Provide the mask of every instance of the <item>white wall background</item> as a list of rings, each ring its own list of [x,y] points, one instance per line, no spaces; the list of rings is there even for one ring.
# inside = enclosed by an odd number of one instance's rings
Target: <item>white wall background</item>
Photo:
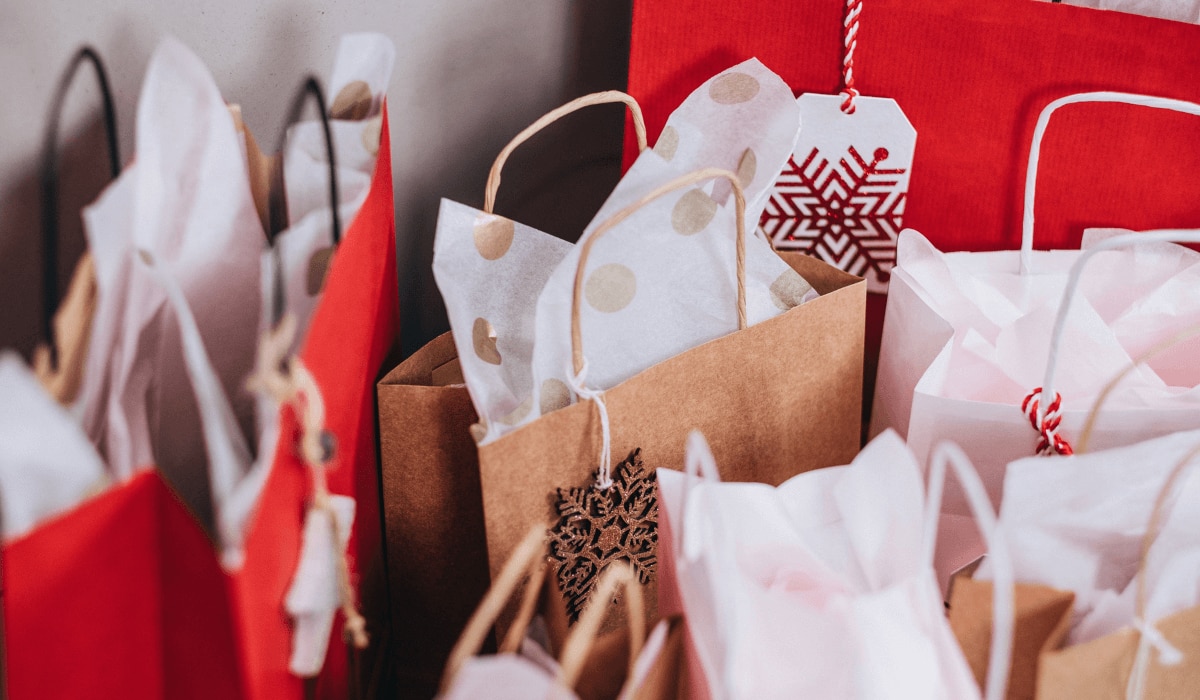
[[[38,338],[40,259],[37,171],[46,108],[61,70],[78,45],[92,43],[106,59],[115,95],[123,160],[132,157],[134,118],[142,74],[158,40],[170,33],[180,38],[206,61],[228,101],[242,104],[245,120],[265,148],[274,143],[292,96],[306,72],[327,78],[339,34],[370,29],[388,34],[396,44],[398,58],[389,94],[402,306],[408,350],[444,327],[444,316],[427,268],[439,196],[479,203],[490,160],[510,137],[545,111],[582,92],[623,86],[628,36],[628,0],[436,0],[376,2],[349,0],[0,0],[0,347],[13,346],[27,352]],[[63,128],[62,271],[64,285],[81,246],[77,209],[96,196],[106,177],[98,124],[98,94],[88,71],[81,72],[71,92]],[[607,176],[619,156],[620,116],[606,113],[602,139],[595,130],[573,157]],[[522,200],[521,189],[542,203],[547,192],[528,193],[529,180],[505,178],[507,201]],[[509,168],[531,167],[543,148]],[[549,230],[563,216],[540,212]],[[591,216],[566,215],[568,230]]]

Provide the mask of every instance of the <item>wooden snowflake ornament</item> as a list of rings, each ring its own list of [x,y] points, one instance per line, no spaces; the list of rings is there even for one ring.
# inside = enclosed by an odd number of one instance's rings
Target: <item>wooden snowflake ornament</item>
[[[565,599],[570,622],[574,623],[585,608],[599,576],[610,562],[625,561],[632,566],[641,584],[649,583],[654,575],[656,564],[658,503],[655,471],[644,468],[640,449],[636,449],[615,468],[613,483],[608,489],[602,490],[595,485],[599,472],[594,472],[587,486],[556,490],[555,507],[558,519],[550,533],[550,556],[556,566],[557,581]]]

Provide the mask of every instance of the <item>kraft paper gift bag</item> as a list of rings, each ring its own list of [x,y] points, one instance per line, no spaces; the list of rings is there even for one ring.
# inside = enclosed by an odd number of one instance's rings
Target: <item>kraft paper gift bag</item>
[[[1035,698],[1038,661],[1042,654],[1058,648],[1067,634],[1074,597],[1072,592],[1017,582],[1014,587],[1014,602],[1012,660],[1006,695],[1010,700]],[[992,630],[993,586],[991,582],[960,575],[955,577],[950,589],[949,616],[950,625],[978,682],[982,685],[985,677]]]
[[[573,315],[570,301],[583,246],[588,246],[595,272],[588,278],[580,311],[582,340],[590,349],[585,383],[593,390],[606,390],[655,364],[725,334],[739,325],[734,308],[724,301],[736,294],[737,268],[744,268],[746,321],[754,325],[816,298],[812,285],[771,250],[770,244],[758,234],[746,239],[743,258],[730,258],[727,242],[720,234],[718,208],[730,204],[730,186],[721,178],[709,184],[691,189],[670,208],[671,228],[642,229],[632,223],[620,222],[615,232],[592,245],[590,230],[559,264],[539,295],[536,313],[532,392],[527,413],[520,406],[506,421],[521,426],[554,408],[579,399],[580,367],[571,368],[571,343],[567,332]],[[800,111],[785,84],[757,60],[750,60],[721,72],[690,95],[669,119],[673,137],[659,150],[642,154],[626,173],[595,219],[599,223],[672,177],[713,167],[735,172],[746,203],[740,215],[748,232],[753,231],[775,178],[795,144]],[[665,204],[652,204],[643,217],[666,218]],[[491,432],[480,444],[493,440]]]
[[[381,471],[391,608],[391,643],[396,661],[397,682],[403,697],[432,697],[448,655],[478,601],[487,592],[489,581],[476,448],[469,431],[478,419],[464,384],[453,337],[447,332],[430,342],[385,375],[376,386],[379,419]]]
[[[497,417],[511,411],[513,387],[528,386],[534,308],[541,286],[572,244],[493,213],[502,167],[513,150],[551,122],[583,107],[620,101],[637,115],[638,105],[624,94],[612,91],[582,97],[545,115],[512,140],[497,157],[488,180],[483,211],[443,199],[435,244],[435,270],[458,338],[449,333],[439,336],[390,371],[377,385],[381,455],[390,584],[392,634],[398,660],[400,691],[419,698],[432,695],[451,649],[489,583],[474,431],[486,424],[489,410]],[[497,326],[506,331],[498,347],[490,335]],[[470,394],[464,375],[477,377]]]
[[[642,592],[630,565],[619,563],[605,570],[601,578],[598,599],[606,603],[591,605],[575,627],[567,633],[565,620],[553,606],[546,608],[546,598],[553,588],[553,579],[547,576],[546,555],[547,535],[544,527],[536,527],[523,538],[478,607],[452,651],[443,674],[439,698],[576,698],[599,700],[628,697],[633,684],[643,679],[643,668],[653,663],[653,658],[643,658]],[[510,598],[519,601],[519,611],[496,655],[478,655],[493,623]],[[614,597],[619,595],[628,611],[629,628],[606,636],[620,636],[622,644],[602,649],[604,639],[598,639],[602,622]],[[535,617],[541,607],[544,617]]]
[[[1092,399],[1114,373],[1131,364],[1134,356],[1177,334],[1189,319],[1200,318],[1200,305],[1189,291],[1199,271],[1200,255],[1165,241],[1196,241],[1200,234],[1194,231],[1160,231],[1106,238],[1079,250],[1034,251],[1034,197],[1041,144],[1052,115],[1061,108],[1080,103],[1128,104],[1200,115],[1200,106],[1172,100],[1113,93],[1085,93],[1054,101],[1042,111],[1034,136],[1026,181],[1022,247],[1020,251],[941,253],[916,231],[903,232],[889,297],[870,433],[894,427],[922,459],[942,438],[959,440],[977,466],[994,502],[999,502],[1005,464],[1033,452],[1069,452]],[[1200,425],[1196,390],[1200,377],[1183,358],[1182,349],[1139,368],[1120,386],[1094,429],[1096,447],[1118,446]],[[939,574],[944,578],[983,552],[968,525],[955,525],[968,517],[960,490],[951,488],[945,502],[947,546],[939,555]]]
[[[585,105],[621,99],[633,110],[635,131],[642,128],[636,105],[626,95],[608,93],[585,97],[546,115],[507,144],[493,165],[483,212],[444,200],[435,241],[434,270],[458,344],[465,379],[481,419],[482,445],[574,400],[563,371],[566,346],[560,342],[534,342],[546,323],[561,327],[560,319],[542,320],[546,313],[568,314],[561,302],[573,276],[576,246],[494,215],[491,209],[507,155],[544,126]],[[800,113],[786,85],[757,60],[750,60],[721,73],[696,91],[676,109],[671,118],[672,137],[642,155],[622,179],[594,220],[600,221],[670,177],[706,167],[718,167],[738,172],[747,198],[746,218],[752,227],[762,209],[775,173],[782,168],[796,139]],[[639,326],[624,326],[621,331],[642,337],[640,344],[617,343],[616,335],[595,318],[588,324],[589,332],[615,342],[600,342],[590,375],[597,386],[608,387],[658,361],[723,333],[733,322],[716,313],[684,320],[672,313],[671,299],[665,297],[660,315],[639,314],[646,323],[653,323],[656,332],[648,336]],[[729,186],[717,181],[711,194],[698,190],[676,214],[681,236],[666,238],[639,250],[655,266],[654,258],[691,261],[657,276],[656,283],[666,288],[691,275],[705,275],[703,258],[679,258],[706,237],[687,238],[703,229],[719,203],[728,201]],[[811,287],[776,257],[760,239],[747,246],[750,275],[750,314],[753,322],[781,312],[771,295],[785,294],[804,301]],[[713,98],[723,78],[740,78],[743,91],[734,102]],[[702,303],[696,296],[707,293],[712,301],[729,291],[715,288],[689,294],[686,303]],[[653,286],[643,294],[661,296]]]
[[[589,251],[602,236],[624,222],[631,237],[671,236],[671,209],[696,198],[694,185],[719,178],[732,183],[733,201],[717,208],[703,233],[728,246],[727,261],[746,260],[744,201],[736,174],[711,169],[668,181],[590,231],[579,253],[569,314],[550,342],[570,338],[571,356],[561,372],[575,375],[576,393],[589,399],[551,412],[479,448],[480,474],[490,565],[494,573],[524,529],[536,522],[554,521],[552,552],[565,601],[572,618],[587,599],[597,571],[611,560],[633,561],[643,582],[653,584],[657,538],[654,468],[681,468],[683,435],[698,426],[711,434],[716,451],[737,466],[731,478],[776,484],[799,472],[846,461],[857,449],[864,290],[860,280],[804,256],[787,257],[787,263],[821,295],[752,326],[745,322],[748,292],[745,279],[729,269],[732,280],[711,283],[728,292],[727,311],[695,307],[689,313],[729,319],[731,332],[650,367],[606,391],[590,389],[581,376],[591,352],[581,340],[581,306],[585,300],[605,308],[605,267],[588,267]],[[621,274],[610,279],[620,292]],[[502,630],[512,614],[501,616]],[[655,303],[648,298],[633,308]],[[681,298],[692,291],[680,287]]]
[[[960,698],[981,697],[947,622],[932,566],[940,497],[948,463],[964,482],[997,561],[1004,561],[1004,543],[996,536],[995,517],[977,476],[961,452],[951,445],[941,446],[933,461],[927,496],[921,468],[896,434],[888,431],[866,446],[850,465],[801,474],[776,487],[722,482],[702,436],[694,432],[689,441],[686,472],[659,471],[664,523],[664,560],[670,560],[671,580],[665,575],[659,589],[663,609],[682,614],[687,623],[687,697],[738,698],[828,697],[851,698]],[[1011,629],[998,624],[987,698],[1003,698],[1008,667],[1007,652]],[[996,608],[1011,609],[1011,586],[999,585]]]
[[[1001,526],[1012,546],[1018,615],[1013,671],[1014,698],[1181,698],[1195,695],[1200,639],[1196,634],[1198,544],[1195,521],[1200,490],[1193,464],[1200,451],[1200,431],[1190,431],[1110,450],[1048,460],[1029,458],[1012,463],[1005,480],[1006,498],[1000,514]],[[991,613],[982,598],[989,586],[990,567],[986,561],[973,580],[956,581],[951,600],[951,622],[973,667],[989,653],[985,636]]]

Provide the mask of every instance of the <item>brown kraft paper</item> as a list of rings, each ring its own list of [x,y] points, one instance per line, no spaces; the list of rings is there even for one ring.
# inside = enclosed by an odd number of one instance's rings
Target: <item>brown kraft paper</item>
[[[645,370],[603,394],[611,421],[612,456],[616,463],[640,447],[646,469],[683,469],[686,436],[693,428],[704,432],[727,481],[752,481],[776,485],[797,474],[817,468],[849,463],[859,449],[866,292],[864,280],[802,254],[784,252],[780,255],[822,295],[773,318],[706,343]],[[546,415],[478,449],[490,571],[497,573],[525,533],[537,522],[554,522],[556,489],[591,485],[601,446],[600,420],[592,401],[583,401]],[[654,620],[656,589],[653,580],[647,590],[649,620]],[[515,611],[510,606],[496,625],[502,634]]]
[[[1074,601],[1074,593],[1039,585],[1017,584],[1014,593],[1015,614],[1012,659],[1006,697],[1010,700],[1029,700],[1035,697],[1038,667],[1043,654],[1060,646],[1068,632]],[[993,583],[963,576],[955,578],[951,592],[949,622],[976,679],[982,689],[987,675],[991,644],[993,613]]]
[[[385,527],[391,608],[391,639],[401,697],[433,697],[450,649],[490,585],[475,444],[468,431],[477,416],[458,370],[457,355],[451,333],[445,333],[423,347],[387,374],[377,385]]]

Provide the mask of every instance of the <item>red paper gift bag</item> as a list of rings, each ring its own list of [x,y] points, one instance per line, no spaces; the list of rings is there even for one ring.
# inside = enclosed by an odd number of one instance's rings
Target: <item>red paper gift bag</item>
[[[320,303],[298,354],[322,391],[327,417],[326,427],[336,437],[337,455],[329,473],[330,492],[356,498],[355,519],[348,550],[353,582],[381,576],[383,567],[374,409],[374,382],[395,337],[399,320],[389,128],[385,103],[377,160],[368,195],[333,256]],[[254,519],[247,534],[245,566],[228,577],[239,630],[246,698],[303,697],[301,681],[288,671],[292,634],[283,603],[299,557],[304,511],[310,492],[310,476],[295,444],[299,429],[292,411],[284,409],[280,425],[280,443]],[[319,687],[319,697],[345,698],[349,674],[349,657],[339,619],[336,623]],[[386,621],[371,615],[373,644],[380,642]],[[181,649],[192,644],[186,629],[171,627]]]
[[[1018,248],[1023,175],[1034,124],[1041,106],[1061,96],[1088,90],[1114,90],[1194,101],[1200,100],[1200,26],[1127,14],[1025,0],[863,0],[854,73],[861,94],[897,99],[919,134],[904,225],[921,231],[942,250]],[[1190,184],[1200,162],[1188,117],[1145,110],[1090,106],[1063,115],[1064,127],[1045,141],[1043,162],[1056,164],[1039,182],[1037,222],[1046,248],[1078,247],[1083,228],[1101,225],[1141,230],[1195,226],[1200,217],[1200,205]],[[819,0],[788,4],[754,0],[732,4],[715,1],[650,0],[635,2],[628,91],[640,101],[651,137],[659,133],[672,107],[716,71],[754,55],[782,76],[796,92],[837,93],[841,77],[843,1]],[[636,153],[627,137],[627,161]]]
[[[1040,107],[1061,96],[1089,90],[1120,91],[1200,101],[1200,26],[1127,14],[1025,0],[862,0],[854,73],[861,94],[896,99],[918,133],[903,225],[922,231],[941,251],[1015,249],[1019,244],[1023,179],[1031,136]],[[1045,140],[1043,162],[1049,164],[1039,181],[1037,217],[1040,247],[1078,248],[1083,228],[1102,226],[1141,230],[1195,227],[1200,221],[1200,202],[1191,183],[1200,164],[1194,128],[1184,115],[1093,104],[1062,115],[1062,128]],[[790,3],[750,0],[732,4],[715,0],[638,0],[634,5],[628,90],[642,105],[651,140],[660,132],[671,108],[717,70],[754,56],[781,75],[797,94],[808,92],[836,94],[841,84],[843,0],[818,0]],[[872,294],[868,314],[868,371],[878,348],[884,299]],[[626,163],[636,152],[626,129]]]
[[[144,472],[6,544],[3,549],[3,595],[7,692],[11,698],[304,698],[306,682],[289,672],[293,625],[283,605],[299,560],[305,513],[312,497],[310,472],[297,450],[298,426],[291,408],[282,408],[278,448],[246,535],[244,564],[235,570],[222,569],[215,546],[195,517],[155,471]],[[332,257],[320,300],[298,354],[320,387],[337,455],[328,474],[329,491],[356,499],[355,520],[348,548],[351,580],[357,584],[383,575],[373,392],[376,375],[399,327],[388,109],[383,104],[378,152],[368,193]],[[352,672],[340,622],[335,621],[333,637],[315,693],[322,698],[351,697]],[[368,626],[377,644],[386,637],[383,615],[375,615]]]

